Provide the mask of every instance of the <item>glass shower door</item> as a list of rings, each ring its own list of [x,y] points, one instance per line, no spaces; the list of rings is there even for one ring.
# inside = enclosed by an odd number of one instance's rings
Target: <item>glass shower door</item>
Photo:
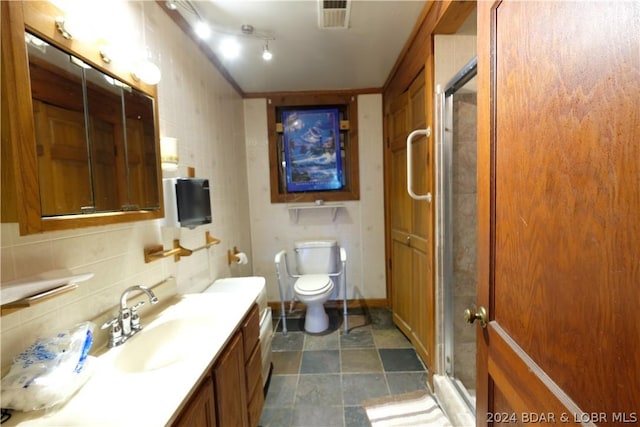
[[[444,311],[444,349],[446,373],[452,383],[471,410],[475,410],[476,364],[475,328],[466,324],[463,314],[466,308],[475,307],[476,298],[477,232],[476,121],[476,62],[474,58],[458,72],[445,88],[442,115],[444,129],[443,136],[442,155],[443,251]]]

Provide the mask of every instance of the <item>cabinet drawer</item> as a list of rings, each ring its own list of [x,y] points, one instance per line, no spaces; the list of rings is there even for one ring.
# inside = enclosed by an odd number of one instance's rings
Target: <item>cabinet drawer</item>
[[[247,394],[250,396],[254,391],[257,386],[262,383],[262,362],[260,342],[255,346],[254,350],[246,364],[246,374]]]
[[[242,324],[243,348],[244,348],[245,362],[248,361],[249,357],[251,356],[255,346],[259,339],[260,330],[259,323],[259,312],[257,304],[254,304],[249,313],[245,318]]]
[[[249,404],[248,410],[249,416],[249,425],[252,427],[257,427],[260,419],[261,414],[264,404],[264,398],[263,391],[261,387],[256,387],[253,394],[250,399]]]

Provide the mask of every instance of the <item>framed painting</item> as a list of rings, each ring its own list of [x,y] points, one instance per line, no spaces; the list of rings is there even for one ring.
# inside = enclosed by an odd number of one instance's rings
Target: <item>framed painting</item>
[[[341,189],[343,185],[340,144],[340,125],[339,112],[337,108],[330,108],[326,109],[315,109],[291,110],[283,112],[283,135],[285,158],[286,180],[287,192],[294,192],[332,190]]]

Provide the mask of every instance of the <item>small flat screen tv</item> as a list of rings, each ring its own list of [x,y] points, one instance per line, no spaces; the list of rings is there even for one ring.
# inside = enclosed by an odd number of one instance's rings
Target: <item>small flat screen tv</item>
[[[196,178],[177,178],[175,181],[175,189],[178,219],[180,226],[192,229],[199,225],[212,223],[212,219],[210,199],[210,195],[209,180]]]

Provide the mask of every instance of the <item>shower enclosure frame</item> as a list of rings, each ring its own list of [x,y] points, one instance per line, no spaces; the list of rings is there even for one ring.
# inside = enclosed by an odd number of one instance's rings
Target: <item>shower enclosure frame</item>
[[[455,381],[454,348],[454,316],[463,313],[454,313],[453,276],[453,257],[450,249],[453,245],[453,223],[452,218],[453,204],[451,188],[453,179],[452,175],[453,135],[453,96],[456,92],[477,75],[477,58],[473,57],[449,82],[442,91],[439,86],[436,96],[437,136],[441,141],[438,145],[439,155],[440,171],[437,175],[439,182],[437,187],[440,200],[440,205],[437,210],[438,220],[438,254],[440,258],[438,267],[440,271],[438,275],[442,294],[440,301],[442,305],[441,316],[442,326],[439,328],[442,334],[441,341],[441,359],[440,368],[443,375],[470,411],[475,413],[475,404],[471,399],[469,394],[459,381]]]

